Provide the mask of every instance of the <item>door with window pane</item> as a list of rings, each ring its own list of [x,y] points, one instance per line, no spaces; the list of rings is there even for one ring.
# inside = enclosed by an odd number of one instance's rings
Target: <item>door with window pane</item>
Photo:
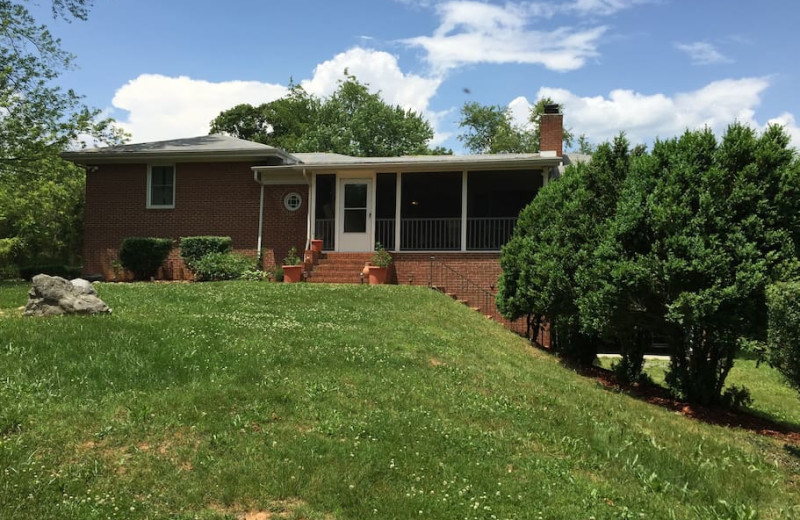
[[[339,201],[341,201],[339,216],[339,231],[338,236],[339,251],[371,251],[372,215],[371,201],[372,193],[372,179],[343,179],[340,184],[340,192]]]

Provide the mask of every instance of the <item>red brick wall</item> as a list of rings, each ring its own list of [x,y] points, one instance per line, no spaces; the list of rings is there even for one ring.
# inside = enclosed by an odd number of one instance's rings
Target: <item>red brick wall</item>
[[[451,267],[486,290],[491,290],[490,286],[496,288],[498,279],[501,272],[499,261],[500,253],[494,253],[436,252],[438,253],[392,253],[394,260],[395,279],[398,284],[428,285],[431,274],[431,256],[434,256],[436,262],[441,262]],[[434,268],[434,277],[439,277],[438,271]]]
[[[501,273],[499,253],[438,252],[436,253],[393,253],[393,282],[400,284],[423,285],[432,284],[456,295],[457,298],[468,300],[477,296],[477,301],[468,301],[468,305],[475,307],[483,307],[483,300],[477,291],[459,287],[459,278],[443,268],[440,264],[444,264],[465,277],[479,287],[496,295],[498,279]],[[494,309],[482,309],[478,312],[491,315],[509,329],[524,335],[527,327],[526,320],[522,319],[511,322],[502,318]],[[545,328],[536,340],[545,347],[550,345],[549,330]],[[431,256],[435,258],[431,269]]]
[[[558,157],[563,156],[563,114],[542,114],[540,125],[540,151],[555,151]]]
[[[128,236],[151,236],[177,239],[183,236],[206,235],[232,236],[234,250],[255,256],[257,246],[259,199],[259,185],[253,180],[252,163],[235,162],[231,163],[177,163],[175,209],[146,209],[147,168],[146,164],[104,165],[87,170],[86,203],[84,226],[84,274],[102,274],[112,279],[111,261],[117,257],[120,242]],[[283,258],[292,244],[301,249],[305,246],[307,186],[265,186],[264,233],[262,247],[268,250],[268,257]],[[165,278],[178,279],[190,277],[179,258],[176,246],[160,275]],[[283,196],[290,191],[298,191],[303,197],[303,207],[291,213],[283,207]]]

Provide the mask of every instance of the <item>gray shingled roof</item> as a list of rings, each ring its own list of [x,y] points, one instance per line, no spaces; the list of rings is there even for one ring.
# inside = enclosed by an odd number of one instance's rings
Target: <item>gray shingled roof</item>
[[[227,156],[260,157],[279,156],[290,160],[290,155],[280,149],[259,143],[217,134],[188,138],[142,143],[87,149],[62,153],[62,157],[68,160],[77,161],[103,159],[116,159],[147,158],[163,156],[175,156],[192,155],[205,157],[214,156]]]
[[[489,154],[467,155],[431,155],[388,157],[355,157],[331,153],[295,153],[291,154],[305,165],[311,166],[330,165],[365,165],[433,163],[451,164],[476,163],[486,163],[545,159],[539,153],[517,154]]]

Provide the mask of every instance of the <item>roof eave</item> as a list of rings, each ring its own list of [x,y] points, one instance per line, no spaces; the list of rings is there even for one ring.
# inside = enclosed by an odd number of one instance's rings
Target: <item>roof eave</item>
[[[516,169],[525,168],[552,167],[561,165],[562,157],[550,157],[523,159],[509,159],[494,161],[460,161],[444,162],[440,160],[428,162],[413,161],[407,162],[370,162],[348,163],[327,163],[309,164],[301,163],[292,165],[272,166],[252,166],[253,171],[266,172],[288,171],[286,170],[299,171],[305,170],[319,173],[349,170],[377,170],[410,172],[415,171],[453,171],[485,169],[512,168]]]
[[[238,160],[256,160],[271,157],[278,157],[287,161],[298,162],[295,157],[280,149],[276,148],[272,150],[244,150],[195,151],[143,152],[115,152],[110,153],[98,152],[61,152],[60,157],[65,160],[79,164],[101,164],[142,162],[184,162]]]

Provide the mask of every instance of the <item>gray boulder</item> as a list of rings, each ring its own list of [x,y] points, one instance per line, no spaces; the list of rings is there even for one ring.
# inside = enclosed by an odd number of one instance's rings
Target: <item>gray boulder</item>
[[[82,294],[97,296],[98,294],[91,282],[81,278],[77,278],[75,279],[69,281],[77,291],[78,290]]]
[[[39,274],[33,277],[28,302],[25,308],[24,315],[29,316],[49,316],[65,314],[88,314],[111,313],[111,309],[98,297],[94,288],[88,281],[80,279],[73,280],[72,282],[60,277]]]

